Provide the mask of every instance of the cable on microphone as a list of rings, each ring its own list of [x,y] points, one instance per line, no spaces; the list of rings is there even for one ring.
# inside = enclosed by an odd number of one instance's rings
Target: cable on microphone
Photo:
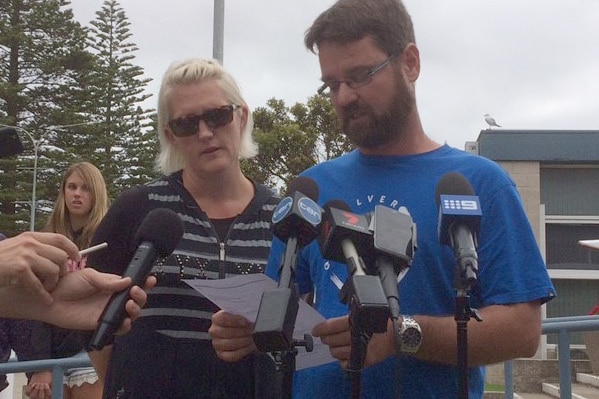
[[[174,211],[164,208],[156,208],[149,212],[142,221],[135,234],[133,242],[137,249],[122,277],[130,277],[132,281],[131,285],[142,285],[151,271],[156,260],[160,257],[166,257],[172,253],[183,236],[184,230],[182,221]],[[125,303],[130,299],[129,288],[112,295],[99,319],[99,324],[89,344],[89,349],[100,350],[112,341],[114,335],[126,317]]]

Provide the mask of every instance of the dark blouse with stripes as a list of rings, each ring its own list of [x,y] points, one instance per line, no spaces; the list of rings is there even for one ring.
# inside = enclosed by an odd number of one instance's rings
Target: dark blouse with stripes
[[[266,354],[253,354],[235,363],[225,362],[217,358],[207,333],[215,306],[185,283],[183,279],[220,279],[239,274],[262,273],[266,264],[272,241],[271,218],[279,199],[268,187],[255,184],[255,196],[244,211],[233,220],[211,222],[183,186],[180,172],[125,192],[114,202],[95,234],[92,244],[108,242],[107,249],[91,254],[87,265],[106,272],[122,274],[136,250],[133,238],[140,223],[146,214],[154,208],[169,208],[178,214],[184,225],[184,235],[171,255],[156,262],[153,269],[158,281],[157,285],[148,292],[148,303],[128,334],[116,337],[107,371],[103,397],[125,399],[238,399],[274,397],[281,384],[275,374],[274,364]]]
[[[232,221],[225,238],[221,241],[214,226],[183,186],[180,172],[127,191],[115,201],[95,235],[93,243],[108,242],[108,249],[91,254],[88,265],[104,272],[122,274],[136,250],[132,241],[136,230],[145,215],[154,208],[168,208],[176,212],[183,221],[185,231],[182,239],[171,255],[156,262],[153,271],[159,283],[149,292],[148,303],[136,325],[142,324],[166,335],[176,338],[209,339],[207,332],[212,314],[216,309],[214,305],[181,280],[188,279],[220,279],[239,274],[262,273],[267,261],[272,239],[271,223],[272,213],[280,199],[264,185],[255,185],[255,197],[245,210]]]

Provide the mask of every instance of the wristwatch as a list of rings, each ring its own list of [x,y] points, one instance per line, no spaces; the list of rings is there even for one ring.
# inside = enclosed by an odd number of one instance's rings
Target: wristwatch
[[[411,316],[407,315],[401,315],[403,321],[399,330],[399,347],[400,351],[404,353],[408,353],[412,354],[417,352],[422,342],[422,331],[420,325]]]

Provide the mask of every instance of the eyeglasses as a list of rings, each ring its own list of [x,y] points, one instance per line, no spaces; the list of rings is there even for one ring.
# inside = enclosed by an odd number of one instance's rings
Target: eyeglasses
[[[320,94],[324,93],[327,88],[334,93],[338,91],[341,83],[344,83],[352,89],[356,89],[364,86],[370,83],[375,75],[379,72],[396,57],[396,53],[380,64],[368,70],[359,72],[354,74],[345,80],[337,80],[325,81],[319,88],[317,92]]]
[[[233,112],[240,107],[240,105],[232,104],[208,110],[202,114],[179,118],[168,121],[168,126],[175,136],[182,137],[191,136],[198,133],[199,128],[199,123],[202,119],[210,129],[216,129],[227,125],[233,121]]]

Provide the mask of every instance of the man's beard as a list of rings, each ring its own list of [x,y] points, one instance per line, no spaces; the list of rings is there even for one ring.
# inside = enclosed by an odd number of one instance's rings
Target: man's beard
[[[377,114],[370,106],[365,104],[355,103],[347,107],[343,111],[343,117],[341,121],[342,130],[351,142],[358,147],[365,148],[375,148],[386,145],[401,135],[404,131],[408,122],[409,117],[415,106],[415,96],[413,92],[405,81],[402,76],[398,76],[395,94],[388,108],[381,114]],[[351,117],[357,114],[361,114],[362,121],[352,121]]]

